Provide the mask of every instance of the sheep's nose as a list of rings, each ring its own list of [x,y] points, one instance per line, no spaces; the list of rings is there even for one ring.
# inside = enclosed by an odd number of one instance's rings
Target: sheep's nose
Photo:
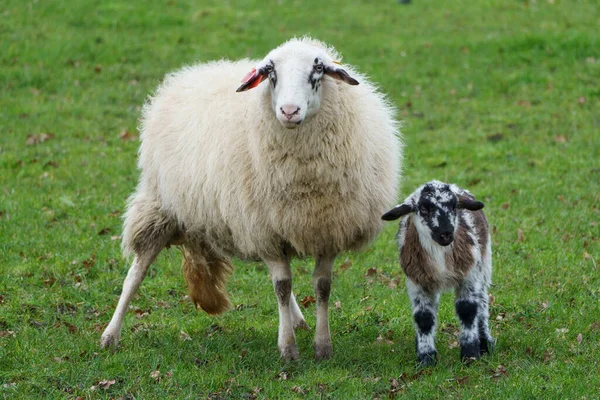
[[[300,107],[296,105],[291,104],[287,104],[280,107],[280,110],[283,115],[286,119],[291,120],[294,116],[298,115],[300,111]]]

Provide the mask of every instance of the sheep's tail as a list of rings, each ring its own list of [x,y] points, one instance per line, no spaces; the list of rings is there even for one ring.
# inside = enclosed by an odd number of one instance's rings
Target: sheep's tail
[[[219,258],[215,256],[209,251],[196,252],[192,253],[184,248],[183,271],[185,280],[187,284],[189,295],[196,308],[201,308],[209,314],[214,315],[220,314],[228,310],[231,306],[228,294],[226,288],[226,282],[233,271],[233,267],[229,260]]]

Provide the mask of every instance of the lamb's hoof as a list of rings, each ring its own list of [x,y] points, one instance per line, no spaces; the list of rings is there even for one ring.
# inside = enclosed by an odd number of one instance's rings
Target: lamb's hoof
[[[294,361],[299,359],[299,352],[296,344],[286,345],[281,351],[280,349],[281,357],[287,362]]]
[[[317,361],[326,360],[330,359],[333,355],[333,348],[331,342],[327,343],[319,344],[314,343],[315,354],[315,358]]]
[[[109,332],[105,332],[102,336],[100,341],[100,345],[102,349],[113,348],[113,349],[117,347],[119,343],[120,338],[120,334],[114,334]]]
[[[419,367],[423,368],[433,366],[437,363],[437,353],[438,352],[434,351],[433,352],[425,353],[418,354],[418,359]]]
[[[495,349],[495,344],[494,340],[491,338],[489,339],[482,339],[480,342],[480,355],[488,354],[492,353]]]
[[[297,330],[310,330],[310,328],[306,322],[305,320],[300,320],[294,325],[294,329]]]
[[[480,358],[480,344],[478,340],[473,342],[464,344],[461,344],[461,350],[460,355],[461,359],[464,363],[469,364],[474,361]]]

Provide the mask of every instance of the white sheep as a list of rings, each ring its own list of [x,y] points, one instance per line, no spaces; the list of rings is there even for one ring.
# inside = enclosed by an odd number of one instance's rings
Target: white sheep
[[[118,345],[124,315],[149,266],[163,248],[171,244],[181,244],[184,250],[183,268],[191,299],[211,315],[221,313],[231,306],[224,286],[232,270],[229,258],[262,259],[269,268],[278,302],[279,314],[278,347],[284,359],[291,360],[299,357],[293,328],[308,327],[292,292],[291,257],[310,256],[315,258],[313,282],[317,300],[315,340],[316,359],[329,358],[332,354],[328,317],[328,304],[334,260],[341,252],[359,249],[375,237],[382,224],[379,217],[394,201],[400,174],[401,146],[398,126],[392,106],[369,80],[346,65],[348,73],[335,61],[341,59],[334,49],[310,38],[291,39],[268,53],[264,60],[217,61],[184,68],[169,75],[143,109],[139,155],[140,181],[129,202],[125,217],[122,247],[125,254],[135,254],[114,315],[102,336],[101,346]],[[242,84],[236,92],[233,86],[243,76]],[[265,79],[269,84],[258,86]]]
[[[492,261],[491,239],[488,224],[482,209],[485,205],[476,199],[467,191],[456,186],[436,181],[431,181],[415,190],[405,201],[382,216],[384,220],[394,220],[402,217],[397,237],[400,255],[400,263],[406,275],[407,290],[412,306],[416,332],[416,348],[419,362],[423,367],[435,363],[437,355],[435,344],[436,318],[441,291],[455,289],[455,309],[461,324],[460,343],[462,360],[476,358],[492,350],[493,342],[488,325],[488,289],[491,283]]]

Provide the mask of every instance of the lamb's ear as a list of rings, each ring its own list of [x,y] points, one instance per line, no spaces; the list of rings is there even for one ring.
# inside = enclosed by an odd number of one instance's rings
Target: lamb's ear
[[[457,208],[470,210],[471,211],[475,211],[480,210],[484,208],[484,203],[480,201],[477,201],[475,198],[471,197],[462,196],[458,196],[458,201]]]
[[[390,221],[395,220],[410,213],[414,211],[414,210],[413,206],[405,203],[403,203],[403,204],[395,206],[393,209],[385,213],[381,218],[386,221]]]
[[[334,65],[324,65],[324,74],[333,78],[344,82],[351,85],[357,85],[360,83],[356,79],[352,78],[345,70]]]
[[[248,74],[246,74],[242,80],[242,85],[235,92],[242,92],[253,88],[259,85],[262,81],[266,79],[268,75],[263,67],[257,71],[254,67]]]

